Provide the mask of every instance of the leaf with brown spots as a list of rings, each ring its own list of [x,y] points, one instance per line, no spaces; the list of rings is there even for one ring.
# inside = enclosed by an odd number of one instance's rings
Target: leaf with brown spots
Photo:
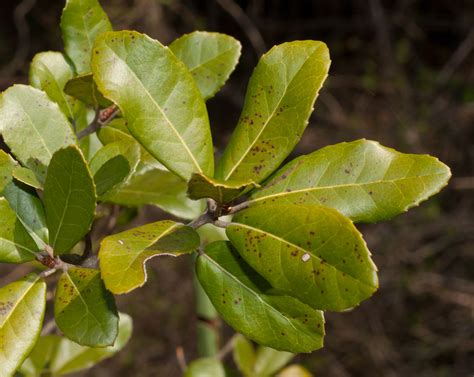
[[[146,261],[153,257],[162,255],[177,256],[195,251],[199,246],[199,235],[191,228],[182,224],[167,220],[148,224],[106,237],[101,243],[99,255],[101,274],[107,288],[115,294],[123,294],[144,285],[147,279],[145,267]]]
[[[218,241],[208,245],[203,253],[197,259],[197,275],[200,282],[214,306],[225,321],[237,331],[260,344],[280,350],[297,353],[302,352],[309,352],[321,348],[323,344],[324,328],[323,312],[314,309],[294,298],[286,295],[276,294],[270,285],[243,260],[229,242]]]
[[[450,169],[436,158],[426,155],[404,154],[383,146],[377,142],[362,139],[356,141],[329,146],[305,156],[298,157],[280,169],[258,190],[254,191],[250,201],[251,205],[278,203],[317,204],[334,208],[356,222],[374,222],[388,219],[417,205],[436,193],[446,185],[451,175]]]
[[[216,177],[225,180],[243,180],[250,179],[259,183],[279,167],[300,139],[307,124],[319,91],[328,74],[330,62],[328,48],[323,42],[313,41],[294,41],[276,46],[263,56],[252,74],[248,87],[243,110],[236,128],[217,168]]]
[[[372,295],[378,287],[377,270],[370,257],[370,253],[361,235],[354,226],[351,221],[333,209],[310,204],[305,205],[283,204],[270,204],[250,208],[235,215],[232,224],[226,228],[227,236],[244,260],[275,288],[302,301],[316,309],[340,311],[355,306]]]

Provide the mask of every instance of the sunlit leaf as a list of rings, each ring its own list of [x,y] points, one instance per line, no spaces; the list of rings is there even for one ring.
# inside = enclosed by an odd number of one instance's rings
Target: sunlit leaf
[[[200,172],[212,177],[214,167],[213,162],[213,148],[206,106],[189,72],[181,61],[177,59],[172,52],[157,41],[137,32],[123,31],[105,33],[97,39],[93,52],[92,67],[95,81],[103,95],[118,105],[131,133],[149,152],[169,169],[187,181],[193,172]]]
[[[55,153],[48,168],[44,189],[44,200],[50,243],[56,254],[61,254],[70,250],[89,231],[94,217],[96,201],[94,182],[86,162],[79,149],[75,146],[70,146]]]
[[[91,70],[90,65],[91,53],[95,39],[99,35],[104,32],[112,30],[111,24],[106,14],[97,0],[67,0],[66,5],[62,13],[60,24],[61,28],[65,51],[74,64],[78,74],[89,73]]]
[[[242,373],[246,377],[250,377],[254,375],[253,370],[255,362],[256,357],[254,348],[251,342],[243,336],[239,334],[235,338],[233,342],[233,357],[234,361],[238,368]]]
[[[0,101],[0,132],[12,152],[23,165],[34,171],[39,181],[43,182],[46,174],[46,170],[53,153],[59,149],[75,143],[76,139],[71,126],[66,117],[60,110],[57,104],[49,99],[45,93],[30,86],[20,85],[14,85],[1,94]]]
[[[11,182],[12,178],[13,170],[18,166],[15,160],[11,156],[0,149],[0,195],[4,188]]]
[[[12,376],[17,369],[22,363],[32,349],[40,333],[44,315],[46,303],[46,283],[36,275],[33,274],[0,288],[0,372],[2,376]]]
[[[223,86],[236,66],[240,56],[241,48],[240,42],[233,38],[225,34],[210,32],[196,31],[189,34],[185,34],[173,42],[169,47],[174,54],[185,64],[193,76],[200,91],[204,99],[208,99],[214,96],[217,91]]]
[[[101,243],[99,255],[101,274],[107,288],[112,292],[116,294],[126,293],[145,284],[147,278],[145,267],[146,261],[152,257],[162,255],[177,256],[195,251],[199,246],[199,235],[190,227],[169,220],[165,220],[138,227],[104,238]]]
[[[211,178],[208,177],[202,174],[194,173],[191,178],[188,184],[188,195],[190,198],[195,200],[205,198],[211,198],[215,200],[219,203],[227,203],[241,195],[245,191],[259,186],[259,185],[250,180],[242,181],[223,181]]]
[[[212,358],[202,358],[196,360],[189,364],[184,374],[184,377],[225,377],[226,375],[225,370],[222,364],[218,359]]]
[[[295,355],[291,353],[277,350],[267,347],[259,346],[256,353],[256,358],[254,366],[254,375],[263,377],[272,376],[289,362]]]
[[[256,204],[277,202],[284,203],[313,203],[335,208],[344,215],[357,222],[373,222],[388,219],[411,208],[436,193],[446,185],[451,175],[449,168],[434,157],[424,155],[404,154],[382,146],[376,142],[362,139],[353,142],[336,144],[297,158],[286,165],[273,175],[264,186],[253,194],[251,203]]]
[[[250,179],[259,183],[275,170],[285,159],[300,139],[307,124],[319,91],[328,73],[330,62],[328,49],[324,43],[315,41],[294,41],[275,46],[266,54],[261,59],[253,73],[248,86],[244,107],[237,126],[217,168],[216,177],[225,180],[235,180]]]
[[[23,183],[31,187],[41,190],[43,189],[43,185],[39,182],[35,175],[33,171],[27,168],[20,166],[15,166],[11,173],[14,178],[18,181]]]
[[[94,108],[106,108],[113,104],[112,102],[106,99],[99,91],[93,79],[93,75],[89,73],[87,74],[83,74],[70,79],[65,85],[64,92],[69,95]]]
[[[107,291],[101,279],[99,270],[83,268],[70,268],[62,274],[58,282],[55,296],[54,311],[56,323],[65,336],[77,343],[87,346],[100,347],[113,345],[118,332],[118,315],[114,299],[111,293]]]
[[[275,288],[297,298],[316,309],[340,311],[357,305],[376,291],[378,284],[376,269],[364,240],[351,221],[333,209],[314,205],[275,204],[254,207],[241,212],[234,216],[232,224],[226,228],[227,236],[247,263],[261,275]]]
[[[300,365],[290,365],[278,373],[277,373],[275,377],[313,377],[313,374],[312,374],[306,369]]]
[[[218,241],[207,246],[204,253],[197,258],[197,274],[200,282],[215,307],[223,319],[237,331],[260,344],[281,350],[293,352],[310,352],[322,347],[324,331],[324,321],[322,312],[314,309],[292,297],[273,294],[272,287],[244,262],[228,242]]]

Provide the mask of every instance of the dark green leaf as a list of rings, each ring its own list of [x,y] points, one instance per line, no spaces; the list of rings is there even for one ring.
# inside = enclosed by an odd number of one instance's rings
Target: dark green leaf
[[[69,95],[94,108],[105,108],[111,106],[112,102],[106,99],[99,91],[93,79],[93,75],[89,73],[90,74],[83,74],[76,77],[70,79],[66,84],[64,88],[64,92]]]
[[[243,181],[223,181],[210,178],[202,174],[194,173],[191,178],[188,184],[188,195],[191,199],[196,200],[206,198],[211,198],[222,204],[227,203],[240,196],[245,191],[260,186],[251,180]]]
[[[35,259],[38,249],[33,239],[29,235],[25,228],[17,218],[16,213],[11,208],[5,198],[0,198],[0,263],[21,263],[33,260]]]
[[[70,146],[55,153],[48,168],[44,191],[44,201],[49,232],[50,243],[56,254],[61,254],[70,250],[89,231],[94,217],[96,201],[95,187],[87,164],[79,149],[75,146]]]
[[[64,93],[65,83],[73,77],[73,70],[60,52],[47,51],[36,54],[31,63],[29,75],[30,84],[34,87],[44,91],[52,101],[56,102],[63,113],[71,120],[75,119],[80,103],[73,98]]]
[[[9,284],[0,289],[0,351],[0,372],[3,377],[12,376],[30,352],[39,337],[44,315],[46,303],[46,285],[44,281],[39,279],[38,275],[31,274],[22,279]]]
[[[147,278],[145,267],[146,261],[152,257],[162,255],[177,256],[195,251],[199,246],[199,235],[191,228],[175,222],[166,220],[152,223],[103,238],[99,252],[101,274],[107,288],[112,292],[116,294],[126,293],[145,284]]]
[[[313,205],[276,204],[254,207],[239,213],[233,218],[233,222],[226,230],[229,239],[249,265],[261,275],[275,288],[297,298],[316,309],[340,311],[355,306],[375,292],[378,286],[376,268],[370,257],[370,253],[361,235],[350,221],[334,209]]]
[[[297,158],[275,173],[265,186],[253,194],[251,202],[256,204],[277,202],[286,203],[313,203],[335,208],[344,215],[357,222],[373,222],[388,219],[411,208],[436,193],[446,185],[451,175],[449,168],[434,157],[424,155],[402,154],[390,148],[383,147],[379,143],[362,139],[356,141],[329,146],[305,156]]]
[[[272,287],[244,262],[228,242],[218,241],[207,246],[204,254],[199,256],[197,262],[197,274],[200,282],[217,310],[225,321],[237,331],[263,345],[282,350],[293,352],[310,352],[322,347],[324,331],[324,321],[322,312],[311,308],[292,297],[280,295],[271,295]]]
[[[112,294],[106,290],[100,276],[99,270],[83,268],[70,268],[62,274],[58,282],[56,290],[54,308],[55,319],[59,328],[67,337],[75,342],[85,346],[100,347],[113,345],[118,333],[118,314]]]
[[[41,201],[36,194],[34,190],[18,182],[12,182],[5,188],[4,193],[5,198],[8,200],[10,206],[16,214],[18,218],[40,249],[43,249],[48,243],[48,232],[43,205]]]
[[[217,91],[223,86],[236,66],[240,56],[241,48],[240,42],[233,38],[225,34],[196,31],[189,34],[183,35],[172,43],[169,47],[174,54],[185,64],[193,76],[200,91],[204,99],[208,99],[214,96]]]
[[[225,377],[226,375],[224,368],[222,364],[218,359],[212,358],[202,358],[194,361],[188,366],[184,374],[184,377]]]
[[[122,31],[105,33],[97,39],[94,49],[92,64],[94,78],[101,92],[108,98],[118,105],[131,133],[149,152],[169,169],[187,181],[193,172],[200,172],[209,176],[213,176],[213,148],[206,106],[188,70],[174,55],[169,49],[163,46],[157,41],[137,32]]]
[[[263,56],[253,73],[248,86],[244,107],[237,126],[217,168],[216,178],[237,180],[250,179],[259,183],[275,170],[285,159],[300,139],[307,124],[319,91],[328,73],[330,62],[328,49],[324,43],[315,41],[295,41],[276,46]]]
[[[44,182],[47,167],[54,152],[59,149],[75,143],[76,139],[71,126],[66,117],[60,110],[57,104],[51,101],[44,92],[29,86],[21,85],[15,85],[2,93],[0,100],[0,132],[12,152],[23,165],[34,171],[36,176],[40,182]]]
[[[65,51],[74,64],[78,74],[89,73],[91,70],[90,64],[92,47],[97,36],[104,32],[112,30],[111,24],[106,14],[97,0],[67,0],[66,5],[62,13],[60,24],[61,28]]]

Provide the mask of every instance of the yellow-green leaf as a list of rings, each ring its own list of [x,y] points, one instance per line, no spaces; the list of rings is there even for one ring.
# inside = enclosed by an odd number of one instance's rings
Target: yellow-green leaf
[[[12,175],[14,170],[18,166],[16,162],[11,156],[0,149],[0,195],[4,189],[12,180]]]
[[[43,189],[43,185],[39,182],[35,175],[33,171],[27,168],[21,166],[17,166],[15,167],[14,167],[11,173],[12,175],[16,180],[21,182],[31,187],[41,190]]]
[[[101,94],[96,85],[93,79],[93,75],[89,73],[90,74],[83,74],[70,79],[65,85],[64,90],[65,93],[75,98],[80,100],[82,102],[95,108],[105,108],[111,106],[112,102],[108,100]]]
[[[215,358],[203,358],[192,361],[187,368],[184,374],[184,377],[226,377],[225,369],[221,362]]]

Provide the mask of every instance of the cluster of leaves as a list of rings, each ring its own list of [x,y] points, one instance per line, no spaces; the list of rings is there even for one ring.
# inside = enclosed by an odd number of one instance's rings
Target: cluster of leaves
[[[168,47],[135,31],[112,31],[111,23],[96,0],[68,0],[60,21],[66,52],[46,52],[36,55],[31,65],[30,85],[16,85],[6,90],[0,97],[0,132],[11,153],[0,152],[0,222],[0,263],[39,262],[48,269],[0,288],[0,375],[10,375],[21,366],[22,374],[34,376],[46,367],[51,375],[60,375],[92,364],[121,348],[130,335],[130,320],[120,321],[113,294],[123,294],[143,285],[146,280],[145,262],[153,256],[197,253],[196,270],[199,281],[222,318],[240,333],[262,345],[289,352],[311,352],[323,346],[324,328],[323,310],[341,311],[354,307],[374,293],[378,285],[377,274],[365,242],[353,223],[383,221],[409,209],[440,190],[450,178],[449,168],[431,156],[403,154],[372,141],[362,140],[330,146],[281,165],[301,138],[330,66],[329,52],[324,42],[298,41],[277,45],[261,58],[250,79],[242,114],[230,141],[215,168],[214,151],[205,101],[213,96],[227,80],[240,57],[240,44],[234,38],[217,33],[195,32],[179,38]],[[103,238],[96,260],[88,239],[98,203],[113,203],[131,206],[152,204],[189,223],[168,220],[151,223]],[[46,305],[44,278],[60,270],[54,301],[55,322],[66,338],[55,336],[42,337],[28,360],[21,365],[38,340]],[[225,229],[226,239],[203,246],[197,228],[209,223]],[[246,375],[257,364],[253,355],[254,363],[239,364]]]

